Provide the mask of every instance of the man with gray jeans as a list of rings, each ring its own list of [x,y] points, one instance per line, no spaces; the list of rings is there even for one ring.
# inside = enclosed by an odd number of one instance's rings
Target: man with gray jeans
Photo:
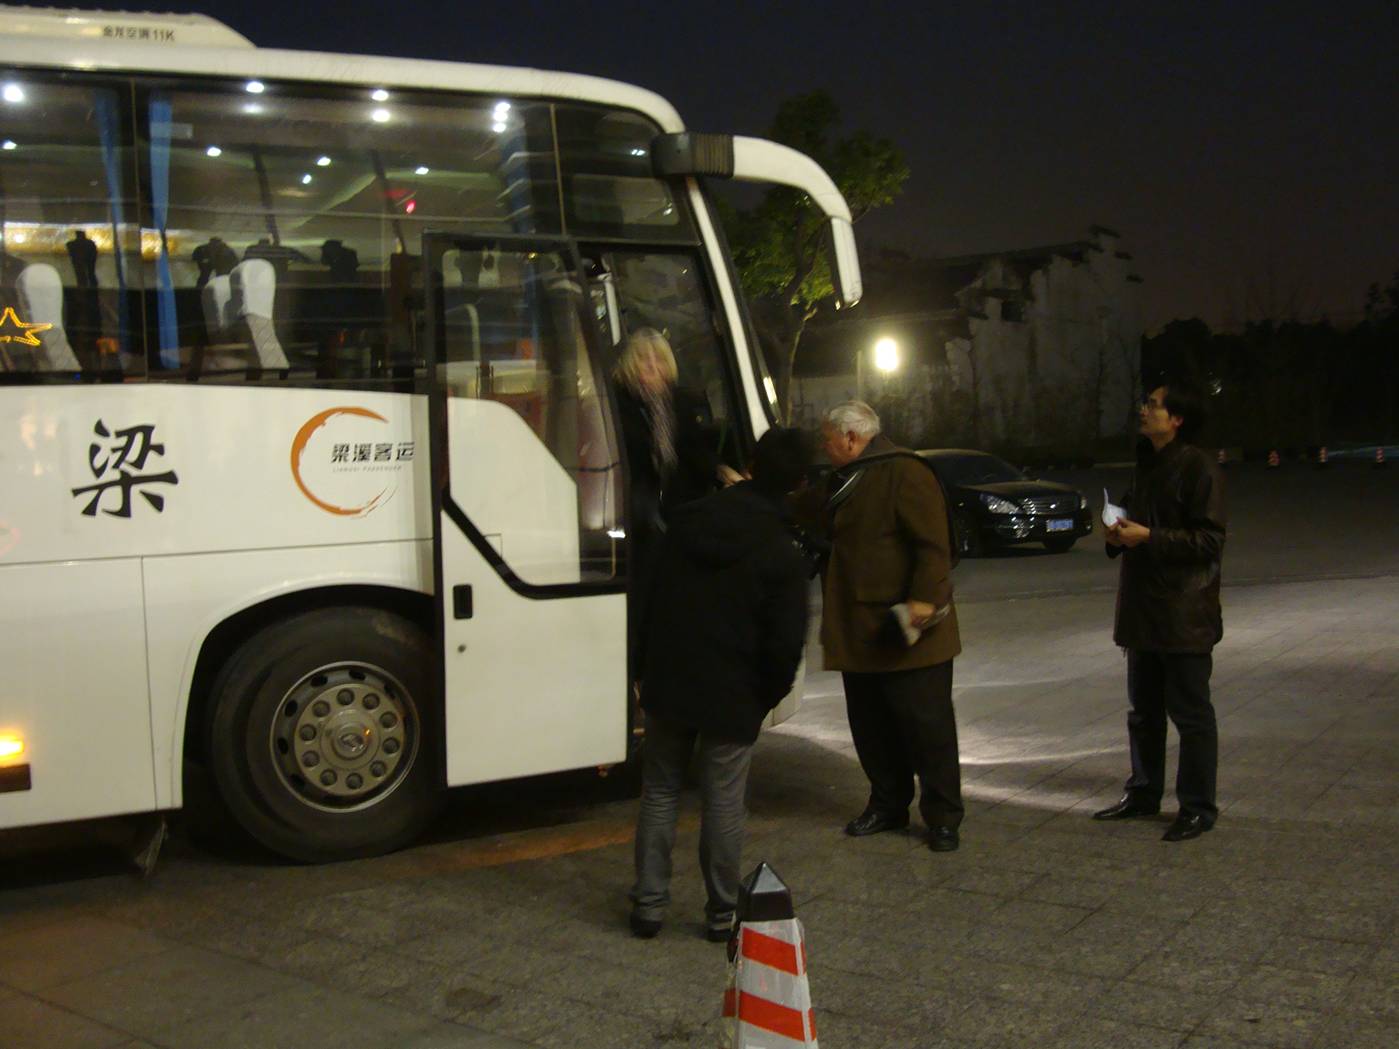
[[[747,780],[753,746],[765,716],[791,688],[800,659],[806,631],[807,567],[787,528],[782,501],[800,485],[811,459],[810,441],[797,429],[772,429],[758,442],[750,480],[678,508],[670,521],[654,577],[643,636],[641,702],[646,715],[642,795],[635,844],[635,869],[630,926],[635,936],[652,939],[660,931],[667,906],[680,790],[692,753],[698,752],[702,806],[699,857],[707,892],[705,933],[714,942],[728,939],[738,892]]]

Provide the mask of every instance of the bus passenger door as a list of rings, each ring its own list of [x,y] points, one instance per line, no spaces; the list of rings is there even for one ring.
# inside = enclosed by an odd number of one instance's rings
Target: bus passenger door
[[[430,358],[436,564],[445,706],[447,784],[458,785],[624,761],[628,742],[625,580],[622,559],[625,532],[621,461],[609,387],[588,289],[572,242],[560,239],[442,235],[424,237],[427,337]]]

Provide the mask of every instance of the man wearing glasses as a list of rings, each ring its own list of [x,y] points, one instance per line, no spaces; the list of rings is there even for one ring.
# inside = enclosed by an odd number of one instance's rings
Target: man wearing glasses
[[[1170,842],[1192,839],[1211,829],[1216,820],[1217,727],[1210,695],[1212,649],[1222,636],[1220,597],[1221,558],[1226,532],[1221,473],[1212,457],[1191,444],[1203,421],[1202,403],[1194,392],[1170,384],[1155,388],[1141,405],[1138,461],[1122,505],[1125,515],[1106,528],[1107,556],[1122,559],[1113,640],[1128,653],[1128,729],[1132,769],[1120,802],[1093,815],[1096,820],[1119,820],[1158,814],[1164,789],[1167,717],[1175,725],[1181,739],[1176,791],[1179,812],[1162,839]]]

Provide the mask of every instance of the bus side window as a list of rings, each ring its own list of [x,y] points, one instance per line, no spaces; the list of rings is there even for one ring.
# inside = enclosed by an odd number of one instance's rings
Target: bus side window
[[[481,532],[498,537],[503,558],[523,581],[539,584],[609,580],[618,572],[617,542],[624,534],[620,460],[609,422],[605,373],[588,348],[589,292],[562,252],[500,245],[448,248],[441,259],[441,377],[451,402],[470,400],[489,404],[450,407],[459,420],[452,434],[453,495]]]
[[[150,187],[142,214],[143,240],[153,248],[146,260],[147,336],[154,377],[221,383],[251,381],[344,388],[410,389],[425,379],[422,235],[423,229],[558,234],[561,226],[548,105],[502,102],[497,98],[396,90],[382,107],[366,103],[362,89],[267,80],[254,100],[242,82],[150,81],[141,96],[142,155]]]
[[[56,78],[19,70],[0,70],[7,92],[0,161],[0,382],[25,382],[118,379],[141,374],[142,362],[131,337],[129,290],[139,277],[139,249],[133,225],[132,157],[121,84],[97,77]]]

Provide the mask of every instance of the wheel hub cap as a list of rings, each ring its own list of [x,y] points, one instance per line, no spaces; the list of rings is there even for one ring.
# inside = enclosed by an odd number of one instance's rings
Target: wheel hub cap
[[[340,664],[314,671],[289,690],[281,703],[270,741],[276,766],[285,784],[304,801],[318,807],[341,811],[374,803],[394,789],[411,766],[417,750],[416,713],[408,694],[382,669],[363,664]]]

